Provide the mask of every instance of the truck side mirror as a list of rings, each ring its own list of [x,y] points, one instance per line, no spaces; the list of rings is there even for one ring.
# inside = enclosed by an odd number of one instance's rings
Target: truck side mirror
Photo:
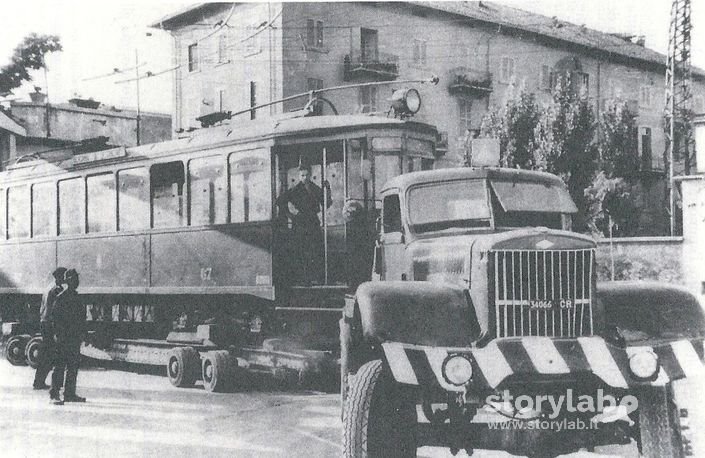
[[[383,251],[382,249],[382,245],[378,239],[375,243],[374,251],[373,266],[373,271],[376,275],[381,276],[382,274],[382,261],[383,263],[382,256]]]

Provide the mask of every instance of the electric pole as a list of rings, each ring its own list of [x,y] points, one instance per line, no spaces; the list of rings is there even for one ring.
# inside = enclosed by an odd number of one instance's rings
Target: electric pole
[[[669,205],[671,235],[676,235],[676,194],[674,189],[675,163],[682,161],[683,166],[682,171],[686,175],[690,173],[694,156],[694,143],[692,127],[691,55],[691,0],[672,0],[669,35],[669,41],[665,85],[665,141],[664,162],[668,172],[667,193]]]

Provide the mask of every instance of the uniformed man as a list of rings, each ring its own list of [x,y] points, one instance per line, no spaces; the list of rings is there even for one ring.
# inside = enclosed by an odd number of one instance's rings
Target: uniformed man
[[[50,387],[46,383],[46,378],[52,367],[56,349],[54,338],[54,334],[51,323],[53,310],[57,296],[64,290],[63,286],[64,276],[67,269],[63,267],[57,267],[52,274],[54,278],[54,282],[50,286],[48,290],[43,294],[40,311],[40,329],[42,337],[42,343],[39,349],[39,357],[38,366],[36,370],[33,385],[34,390],[48,389]]]
[[[80,347],[86,331],[86,315],[85,308],[81,302],[77,292],[77,288],[79,284],[79,276],[76,270],[70,269],[65,272],[64,280],[67,288],[58,295],[53,312],[53,323],[57,349],[57,353],[50,392],[50,398],[54,404],[61,404],[65,402],[85,402],[86,398],[76,395],[76,383],[80,357]],[[62,401],[59,395],[62,384],[64,388],[64,397]]]
[[[299,169],[299,182],[280,196],[279,207],[292,222],[293,240],[294,247],[293,254],[301,261],[300,278],[303,283],[321,283],[323,279],[323,234],[318,213],[332,206],[332,200],[329,183],[324,180],[323,185],[326,190],[326,198],[324,207],[324,192],[321,188],[311,181],[311,172],[309,167],[301,165]]]

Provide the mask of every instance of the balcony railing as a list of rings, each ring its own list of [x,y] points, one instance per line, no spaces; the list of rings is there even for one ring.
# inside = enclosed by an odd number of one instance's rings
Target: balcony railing
[[[395,80],[399,75],[399,56],[386,53],[378,52],[373,55],[364,55],[358,50],[344,57],[344,81],[351,81],[361,79],[371,79],[383,81]]]
[[[448,88],[449,92],[454,95],[477,96],[482,96],[487,95],[493,91],[491,74],[461,67],[451,70],[448,76],[449,83]]]

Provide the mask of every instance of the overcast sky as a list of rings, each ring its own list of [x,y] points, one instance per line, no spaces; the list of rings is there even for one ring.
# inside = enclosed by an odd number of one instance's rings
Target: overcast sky
[[[106,103],[122,107],[134,107],[136,103],[135,82],[116,84],[114,82],[134,77],[134,70],[108,77],[86,80],[94,77],[111,73],[114,68],[126,69],[135,65],[135,50],[139,52],[140,72],[150,71],[155,72],[172,67],[172,40],[168,33],[152,30],[152,37],[146,37],[147,25],[172,12],[183,8],[193,2],[157,0],[128,1],[82,0],[24,0],[8,2],[2,5],[3,19],[0,28],[0,65],[4,65],[19,41],[29,33],[54,33],[61,37],[65,51],[48,57],[48,83],[43,72],[38,72],[33,83],[16,92],[16,96],[26,100],[26,94],[36,85],[48,90],[51,103],[63,102],[77,94],[83,97],[93,97]],[[671,1],[665,0],[499,0],[502,3],[609,32],[623,32],[646,36],[646,45],[662,53],[666,53]],[[172,72],[141,81],[141,106],[143,110],[171,112]],[[705,69],[705,0],[692,0],[693,14],[693,63]]]

